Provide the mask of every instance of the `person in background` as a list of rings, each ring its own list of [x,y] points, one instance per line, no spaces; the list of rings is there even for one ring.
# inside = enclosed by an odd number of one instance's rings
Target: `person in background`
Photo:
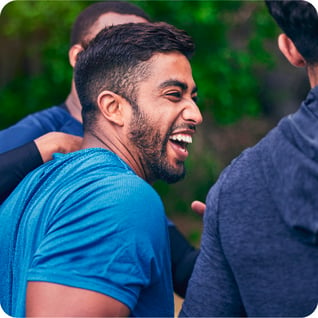
[[[311,4],[305,1],[269,0],[266,4],[270,13],[283,31],[278,38],[278,46],[282,53],[293,66],[306,68],[311,88],[307,97],[296,112],[287,116],[256,145],[246,150],[226,168],[208,194],[200,253],[190,281],[180,316],[199,317],[215,316],[220,317],[248,316],[255,317],[304,317],[310,315],[318,304],[318,212],[318,80],[318,19],[317,12]]]
[[[1,177],[0,182],[0,204],[5,200],[18,184],[28,173],[42,164],[52,159],[52,155],[57,152],[62,153],[66,153],[79,150],[82,142],[82,138],[77,136],[72,135],[59,132],[50,132],[22,146],[0,154],[0,173]]]
[[[165,23],[128,23],[104,28],[78,56],[75,68],[75,82],[83,110],[84,139],[80,151],[58,156],[27,175],[0,208],[0,239],[2,243],[0,251],[0,302],[6,313],[12,316],[55,316],[108,317],[112,316],[161,317],[172,317],[174,312],[169,243],[166,218],[162,202],[150,184],[159,179],[169,183],[177,182],[185,176],[184,163],[188,156],[187,144],[191,143],[197,127],[203,120],[197,105],[197,88],[193,79],[189,60],[194,51],[194,42],[185,32]]]
[[[74,83],[74,79],[72,77],[71,89],[69,94],[64,102],[59,105],[51,107],[42,111],[31,114],[24,118],[14,125],[1,131],[0,132],[0,153],[11,150],[35,139],[51,131],[57,131],[71,134],[79,136],[83,136],[83,132],[81,111],[82,109]],[[70,65],[74,68],[78,53],[95,37],[98,32],[106,26],[130,22],[145,22],[150,20],[144,11],[131,3],[119,1],[103,1],[91,5],[84,10],[77,18],[73,25],[70,40],[70,48],[68,53]]]
[[[0,131],[0,153],[5,152],[28,143],[44,134],[54,131],[67,133],[78,136],[83,136],[82,117],[81,113],[82,109],[75,86],[73,77],[69,94],[64,102],[59,105],[51,107],[42,111],[29,115],[14,125],[4,130]],[[88,6],[77,18],[72,27],[69,54],[69,61],[72,67],[75,68],[78,53],[82,51],[103,27],[113,25],[127,23],[149,22],[149,16],[140,8],[131,3],[123,1],[103,1]],[[199,252],[200,251],[191,245],[173,223],[169,221],[169,231],[171,248],[173,283],[175,292],[180,296],[184,297],[186,290],[188,281],[193,269],[194,263]],[[15,186],[18,180],[14,174],[12,180]],[[5,191],[3,198],[10,193]],[[28,167],[34,166],[29,164],[23,166]],[[10,179],[13,174],[9,174]]]

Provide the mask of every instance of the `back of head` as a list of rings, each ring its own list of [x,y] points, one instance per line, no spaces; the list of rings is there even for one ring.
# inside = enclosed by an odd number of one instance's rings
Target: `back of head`
[[[314,7],[306,1],[302,0],[279,0],[275,1],[269,0],[265,0],[268,10],[284,33],[292,40],[299,52],[309,64],[314,64],[318,62],[318,16]]]
[[[79,15],[73,25],[71,33],[70,45],[78,44],[82,44],[86,42],[86,38],[89,33],[90,29],[93,25],[98,19],[102,15],[111,12],[126,15],[133,15],[144,18],[149,21],[150,20],[148,16],[142,9],[131,3],[123,1],[101,1],[93,4],[89,6],[83,11]]]
[[[192,55],[194,51],[194,44],[190,36],[184,31],[178,29],[173,26],[162,22],[157,23],[131,23],[112,26],[104,29],[92,40],[86,49],[79,54],[75,68],[75,81],[76,87],[82,106],[82,112],[84,127],[87,131],[92,123],[96,113],[98,111],[97,98],[100,93],[105,90],[111,91],[123,97],[133,105],[136,97],[136,90],[140,81],[146,79],[149,74],[149,60],[157,53],[162,53],[179,52],[189,59]]]

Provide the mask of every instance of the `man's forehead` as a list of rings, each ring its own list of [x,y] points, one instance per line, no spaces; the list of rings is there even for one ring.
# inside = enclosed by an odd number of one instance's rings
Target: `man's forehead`
[[[130,23],[136,23],[149,22],[144,18],[139,16],[128,14],[122,14],[114,12],[107,12],[109,13],[102,14],[92,26],[90,29],[89,40],[93,39],[103,28],[113,25],[123,24]]]
[[[165,88],[169,86],[178,86],[183,89],[190,89],[191,91],[196,89],[196,86],[192,76],[192,69],[189,61],[184,55],[179,52],[175,51],[176,52],[162,53],[156,53],[151,59],[151,76],[152,80],[156,82],[158,89]]]
[[[161,67],[169,71],[169,67],[171,67],[171,65],[182,68],[186,68],[187,70],[191,70],[191,67],[190,62],[186,56],[182,53],[180,51],[174,50],[175,51],[163,52],[158,52],[154,53],[148,62],[149,63],[153,65],[155,67]]]

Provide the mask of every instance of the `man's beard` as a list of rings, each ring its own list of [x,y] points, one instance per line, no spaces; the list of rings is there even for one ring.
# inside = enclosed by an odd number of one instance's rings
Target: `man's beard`
[[[156,180],[161,180],[170,183],[174,183],[185,177],[185,171],[184,162],[180,161],[175,163],[178,165],[179,169],[176,168],[169,164],[167,156],[167,146],[169,139],[170,133],[169,131],[163,140],[159,130],[155,128],[151,122],[144,113],[140,112],[137,105],[133,105],[133,118],[130,124],[130,140],[139,150],[139,156],[146,171],[147,175],[147,180],[155,181]]]

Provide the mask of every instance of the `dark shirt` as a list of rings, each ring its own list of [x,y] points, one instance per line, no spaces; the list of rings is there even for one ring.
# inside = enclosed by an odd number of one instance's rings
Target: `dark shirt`
[[[0,203],[2,203],[5,199],[13,190],[24,177],[31,171],[43,163],[41,156],[34,142],[33,141],[28,143],[13,150],[0,154],[0,176],[1,174],[0,183]]]

